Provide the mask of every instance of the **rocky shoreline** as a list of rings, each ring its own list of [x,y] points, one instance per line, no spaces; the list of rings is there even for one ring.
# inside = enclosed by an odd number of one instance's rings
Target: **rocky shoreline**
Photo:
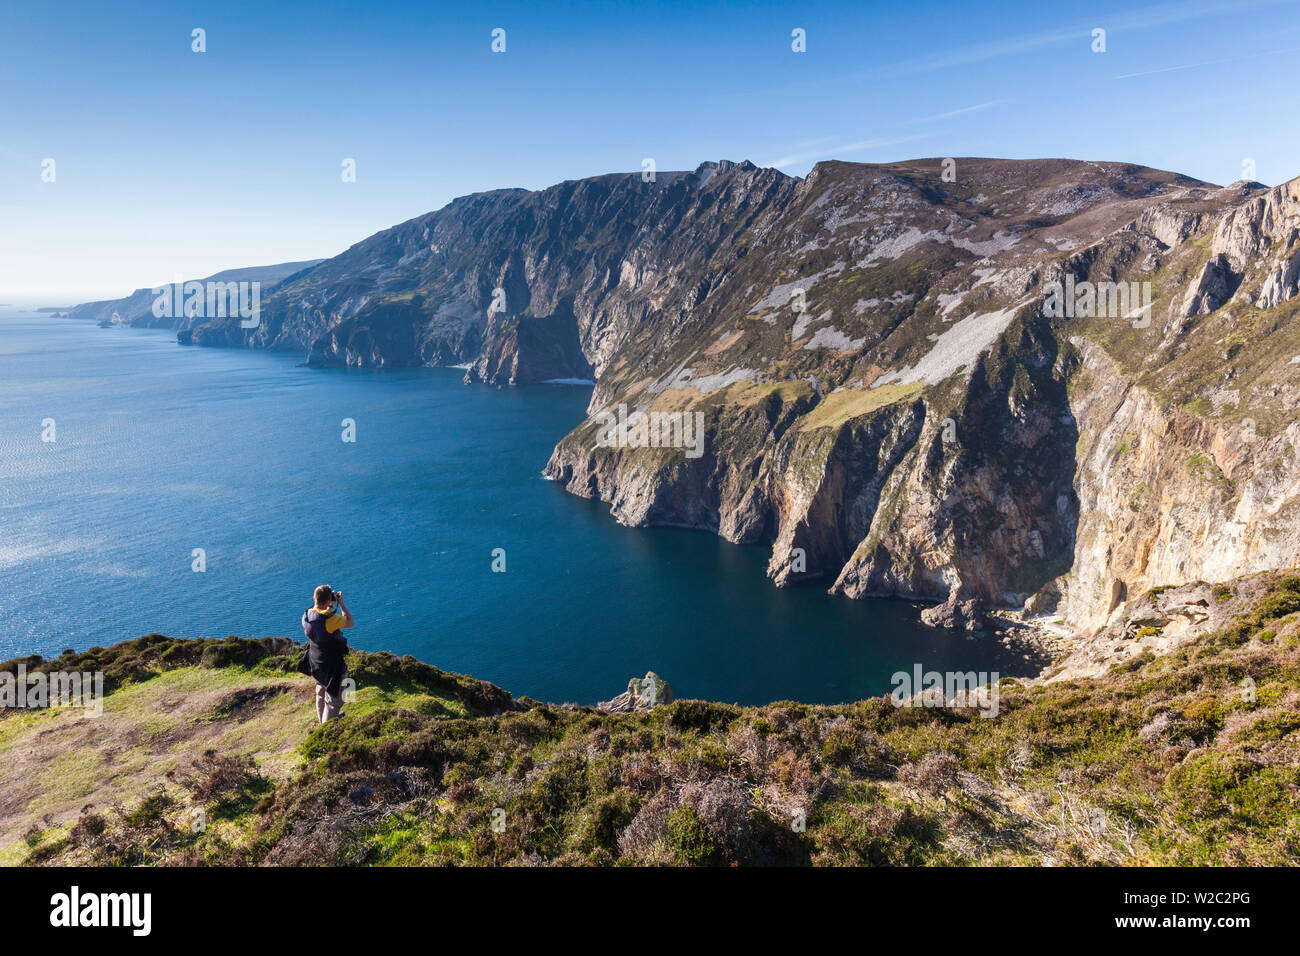
[[[1105,675],[1111,668],[1146,655],[1166,653],[1222,627],[1253,604],[1277,580],[1277,573],[1250,575],[1218,585],[1200,581],[1182,585],[1154,588],[1118,607],[1107,627],[1093,635],[1080,634],[1059,618],[1054,620],[1008,609],[986,610],[968,603],[956,623],[998,642],[1006,651],[1039,668],[1039,674],[1027,681],[1029,685]],[[932,626],[954,627],[951,608],[937,603],[920,611],[921,619]]]

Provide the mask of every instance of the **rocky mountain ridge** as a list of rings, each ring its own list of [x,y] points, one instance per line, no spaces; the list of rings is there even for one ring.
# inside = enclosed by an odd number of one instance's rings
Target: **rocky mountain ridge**
[[[179,332],[188,330],[207,320],[202,314],[157,316],[152,309],[158,296],[153,287],[135,289],[131,295],[118,299],[104,300],[80,304],[67,311],[68,317],[137,327],[156,328],[170,328]],[[277,284],[324,261],[320,259],[281,263],[272,265],[225,270],[195,281],[206,283],[260,282],[268,291]]]
[[[882,165],[823,162],[801,179],[745,162],[706,163],[691,172],[599,176],[535,191],[513,189],[477,194],[378,234],[278,286],[263,300],[263,324],[250,332],[222,319],[199,324],[186,336],[197,344],[302,349],[312,364],[387,367],[470,363],[465,380],[499,385],[594,377],[590,416],[557,445],[545,472],[575,494],[604,499],[624,524],[689,527],[773,550],[767,574],[779,586],[814,581],[848,597],[893,596],[1026,610],[1095,633],[1149,588],[1221,579],[1293,565],[1300,550],[1295,524],[1300,427],[1290,417],[1299,395],[1300,183],[1216,185],[1120,162],[938,158]],[[631,431],[610,443],[601,413],[620,407],[647,416],[703,415],[706,450],[697,459]],[[1046,306],[1062,289],[1070,294],[1062,310]]]

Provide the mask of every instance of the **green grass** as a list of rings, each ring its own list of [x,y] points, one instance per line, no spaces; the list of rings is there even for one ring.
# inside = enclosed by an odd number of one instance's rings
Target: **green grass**
[[[810,411],[797,421],[796,427],[805,430],[824,428],[836,428],[850,420],[863,416],[891,404],[902,401],[919,393],[922,388],[919,384],[903,385],[885,385],[866,390],[845,388],[830,393]]]
[[[43,769],[69,799],[94,799],[96,810],[6,835],[0,862],[444,865],[560,864],[819,865],[1119,864],[1123,865],[1290,864],[1300,863],[1300,577],[1274,575],[1253,606],[1226,627],[1161,656],[1146,654],[1100,678],[1039,685],[1003,680],[996,719],[953,709],[896,708],[884,697],[831,707],[782,702],[754,708],[685,700],[629,716],[515,701],[490,685],[386,655],[356,655],[360,691],[342,719],[314,729],[309,720],[285,740],[297,764],[238,761],[258,752],[254,731],[207,758],[203,773],[191,771],[200,742],[172,755],[177,771],[159,793],[144,769],[133,777],[140,790],[111,810],[97,792],[96,755],[83,748],[49,755]],[[181,691],[222,694],[282,678],[279,657],[271,653],[251,666],[184,664],[113,693],[105,712],[133,716],[143,726],[159,719],[155,708]],[[0,742],[24,745],[61,717],[26,715],[0,720]],[[191,834],[186,823],[197,805],[208,812],[207,832]],[[285,693],[262,702],[262,732],[277,724],[270,711]],[[134,767],[142,755],[122,750]]]

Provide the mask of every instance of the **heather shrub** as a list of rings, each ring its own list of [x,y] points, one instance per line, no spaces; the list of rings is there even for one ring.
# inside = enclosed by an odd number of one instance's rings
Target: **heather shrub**
[[[220,755],[213,749],[207,749],[199,760],[193,762],[194,773],[182,779],[182,783],[199,805],[212,805],[215,813],[228,812],[264,795],[270,788],[269,781],[257,771],[252,755]]]
[[[724,854],[717,840],[700,818],[696,810],[691,805],[684,805],[669,813],[666,823],[666,841],[677,863],[690,866],[716,866],[724,863]]]
[[[667,851],[659,852],[661,842],[666,835],[669,814],[675,807],[675,801],[670,791],[665,789],[658,792],[643,803],[629,824],[618,837],[618,847],[621,854],[645,862],[667,862]]]
[[[936,752],[927,754],[917,763],[905,766],[902,773],[903,779],[926,794],[937,797],[945,796],[949,790],[957,787],[957,773],[961,765],[951,754]]]

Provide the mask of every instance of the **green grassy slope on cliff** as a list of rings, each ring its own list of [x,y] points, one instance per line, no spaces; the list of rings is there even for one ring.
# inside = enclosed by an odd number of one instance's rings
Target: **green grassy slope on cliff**
[[[352,655],[357,694],[341,720],[314,728],[309,681],[292,672],[295,651],[287,640],[176,641],[156,635],[41,666],[105,670],[114,688],[99,719],[69,711],[11,712],[0,718],[0,750],[13,780],[0,807],[0,861],[31,864],[888,864],[1294,864],[1300,853],[1300,578],[1273,576],[1257,606],[1229,626],[1160,657],[1141,657],[1097,679],[1028,686],[1004,679],[996,718],[957,708],[897,708],[885,697],[832,707],[783,702],[755,708],[686,700],[627,716],[519,700],[488,684],[384,653]]]

